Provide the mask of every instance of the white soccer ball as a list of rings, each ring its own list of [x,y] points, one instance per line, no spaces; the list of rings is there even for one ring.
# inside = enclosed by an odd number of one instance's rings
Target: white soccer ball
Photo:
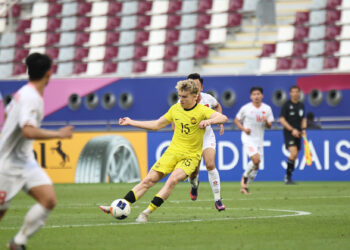
[[[111,206],[111,213],[114,218],[121,220],[127,218],[127,217],[130,213],[131,209],[130,204],[124,199],[117,199],[112,202],[110,206]]]

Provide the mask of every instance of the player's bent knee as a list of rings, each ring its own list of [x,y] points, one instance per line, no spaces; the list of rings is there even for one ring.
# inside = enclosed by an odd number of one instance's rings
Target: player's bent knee
[[[57,199],[55,197],[51,197],[47,199],[44,199],[38,202],[42,205],[42,206],[49,210],[53,210],[57,204]]]
[[[206,167],[208,171],[214,170],[216,167],[215,168],[215,163],[213,162],[208,162],[207,164],[206,162]]]

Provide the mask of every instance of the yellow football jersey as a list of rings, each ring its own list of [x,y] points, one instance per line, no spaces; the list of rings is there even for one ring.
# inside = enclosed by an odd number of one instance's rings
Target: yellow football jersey
[[[199,129],[199,123],[203,120],[209,119],[210,117],[215,111],[201,104],[198,104],[193,108],[189,110],[185,110],[180,103],[177,103],[172,106],[164,116],[167,120],[175,124],[175,128],[172,140],[168,149],[182,154],[191,155],[201,156],[202,152],[203,137],[206,129]]]

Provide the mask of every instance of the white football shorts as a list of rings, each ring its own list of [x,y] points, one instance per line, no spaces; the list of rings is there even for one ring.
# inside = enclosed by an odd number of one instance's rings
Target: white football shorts
[[[212,128],[211,127],[207,127],[203,138],[203,145],[202,149],[203,151],[207,148],[214,148],[212,149],[216,150],[216,140],[214,132]]]
[[[256,154],[259,154],[262,159],[263,155],[263,147],[262,145],[258,145],[250,143],[244,143],[245,152],[247,153],[249,157],[251,157]]]

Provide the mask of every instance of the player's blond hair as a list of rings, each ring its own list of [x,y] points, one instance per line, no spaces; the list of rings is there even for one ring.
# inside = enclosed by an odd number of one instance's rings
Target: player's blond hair
[[[186,80],[178,81],[176,87],[177,90],[180,91],[185,91],[190,93],[191,94],[196,94],[198,95],[200,90],[199,89],[196,83],[192,79],[188,79]]]

